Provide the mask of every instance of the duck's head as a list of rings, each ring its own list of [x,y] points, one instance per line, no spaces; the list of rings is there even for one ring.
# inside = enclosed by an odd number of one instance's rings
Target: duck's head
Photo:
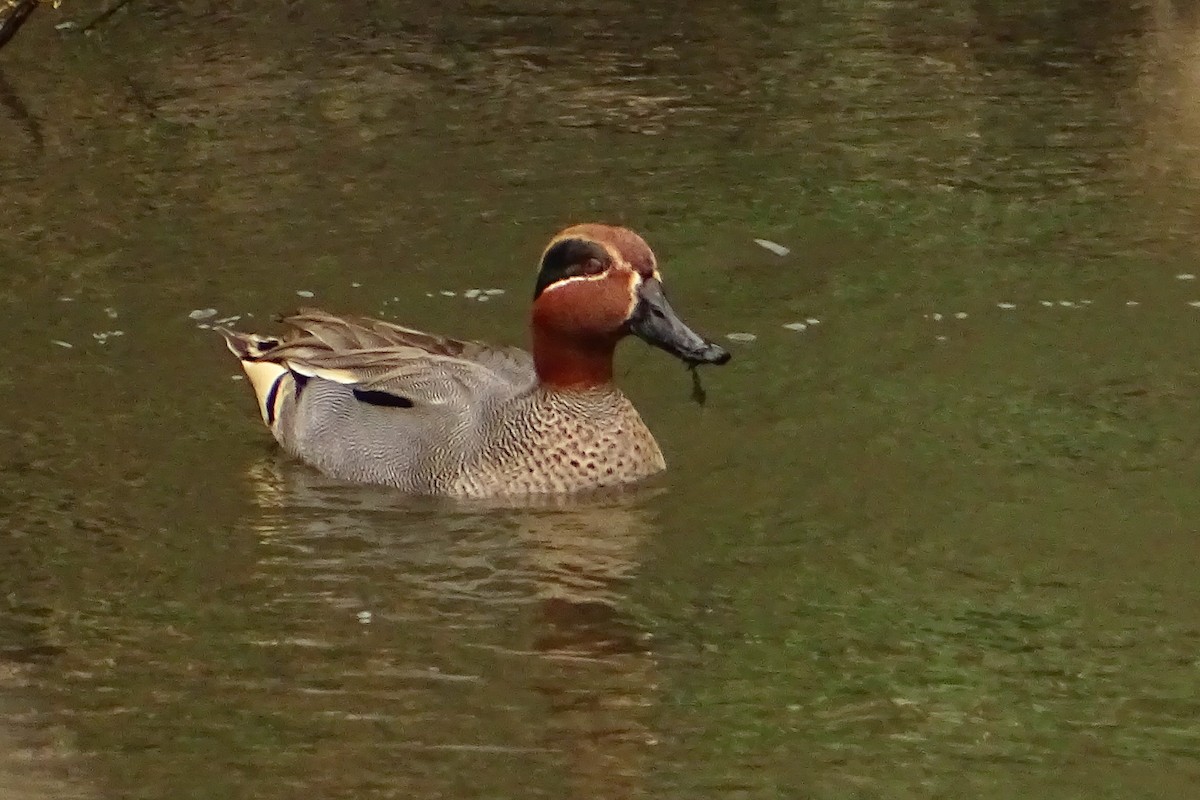
[[[620,339],[631,333],[677,357],[689,365],[722,364],[731,359],[728,351],[697,334],[680,319],[666,300],[655,256],[644,240],[630,229],[599,224],[583,224],[567,228],[554,237],[543,254],[534,295],[532,322],[535,365],[541,382],[558,387],[587,387],[611,382],[613,350]]]

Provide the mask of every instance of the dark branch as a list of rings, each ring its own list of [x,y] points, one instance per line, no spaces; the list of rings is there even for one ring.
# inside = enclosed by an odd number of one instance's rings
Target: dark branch
[[[39,0],[17,0],[11,4],[7,4],[4,0],[0,0],[0,48],[7,44],[24,24],[39,4]]]

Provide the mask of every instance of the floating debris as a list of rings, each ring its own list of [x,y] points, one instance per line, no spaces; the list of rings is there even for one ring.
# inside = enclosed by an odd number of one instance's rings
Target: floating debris
[[[821,324],[821,320],[817,318],[810,318],[805,319],[806,324],[810,326]]]
[[[790,254],[789,248],[769,240],[756,238],[754,243],[780,257],[786,256]]]
[[[499,288],[492,288],[484,290],[484,294],[491,296],[497,296],[505,294],[506,290]]]
[[[297,290],[296,293],[297,296],[308,299],[315,297],[314,292],[306,290]]]
[[[486,295],[481,295],[476,298],[478,302],[488,302],[490,299],[490,297]]]
[[[1126,307],[1131,307],[1140,305],[1139,301],[1130,300],[1125,303]]]
[[[935,313],[931,315],[932,320],[940,322],[943,318],[943,315],[940,313]]]
[[[72,302],[76,299],[73,297],[63,295],[57,299],[61,302]]]
[[[447,290],[443,290],[439,292],[439,294],[446,297],[453,297],[457,296],[457,292]]]
[[[807,329],[808,325],[804,322],[793,322],[782,325],[782,327],[789,330],[798,331],[803,331]]]
[[[351,284],[350,284],[352,288],[361,288],[362,284],[359,282],[351,282]]]
[[[231,381],[240,381],[244,380],[245,375],[239,374],[235,374],[230,376]]]
[[[51,340],[51,343],[55,345],[60,347],[69,349],[73,348],[73,344],[62,340]]]
[[[1075,307],[1075,303],[1071,301],[1067,300],[1058,301],[1058,305],[1061,307],[1071,308]]]
[[[431,292],[426,292],[425,295],[426,297],[430,298],[434,297],[434,294]]]
[[[220,325],[226,325],[234,323],[241,319],[241,315],[234,315],[215,320],[213,324]]]
[[[967,312],[959,311],[961,312],[955,312],[954,317],[957,319],[965,319],[969,316]]]
[[[106,315],[111,319],[114,319],[118,318],[118,313],[116,309],[112,307],[106,307],[104,310]]]
[[[372,620],[373,616],[371,611],[361,611],[356,613],[356,617],[359,623],[364,624],[369,624]]]
[[[726,338],[732,341],[746,343],[755,341],[758,338],[756,334],[744,332],[734,332],[726,334]]]
[[[218,312],[216,308],[207,308],[203,309],[197,309],[190,312],[188,316],[193,320],[203,320],[212,318],[217,316]]]
[[[1176,280],[1183,281],[1192,281],[1196,279],[1196,275],[1191,273],[1180,273],[1175,276]]]
[[[1041,300],[1040,304],[1045,307],[1053,307],[1054,303],[1051,301],[1045,300]]]
[[[123,336],[124,332],[120,330],[115,330],[113,331],[98,332],[92,334],[93,339],[98,343],[102,345],[106,343],[109,338]]]
[[[468,299],[474,299],[478,297],[482,294],[482,290],[476,288],[472,288],[465,291],[463,296]]]
[[[1017,308],[1016,304],[1008,302],[1000,302],[996,304],[998,308],[1006,310],[1011,310]]]
[[[1200,301],[1190,301],[1189,300],[1188,305],[1195,308],[1200,308]]]

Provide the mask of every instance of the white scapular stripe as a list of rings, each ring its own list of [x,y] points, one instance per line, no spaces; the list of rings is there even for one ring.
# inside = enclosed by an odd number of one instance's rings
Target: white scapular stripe
[[[314,367],[310,365],[288,362],[286,367],[296,373],[308,377],[314,377],[345,385],[351,385],[361,383],[361,379],[357,374],[350,370]]]

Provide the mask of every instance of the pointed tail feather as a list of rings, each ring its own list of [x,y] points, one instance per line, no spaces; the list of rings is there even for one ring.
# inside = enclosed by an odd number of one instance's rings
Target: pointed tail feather
[[[240,359],[254,360],[260,358],[272,348],[279,346],[280,342],[277,338],[236,331],[222,327],[216,327],[215,330],[222,335],[229,350]]]
[[[259,360],[265,352],[279,345],[278,339],[239,332],[218,326],[217,331],[224,337],[227,347],[237,357],[255,393],[261,416],[267,426],[272,427],[277,418],[278,406],[282,399],[281,387],[284,379],[289,377],[290,373],[286,365],[272,361]]]

